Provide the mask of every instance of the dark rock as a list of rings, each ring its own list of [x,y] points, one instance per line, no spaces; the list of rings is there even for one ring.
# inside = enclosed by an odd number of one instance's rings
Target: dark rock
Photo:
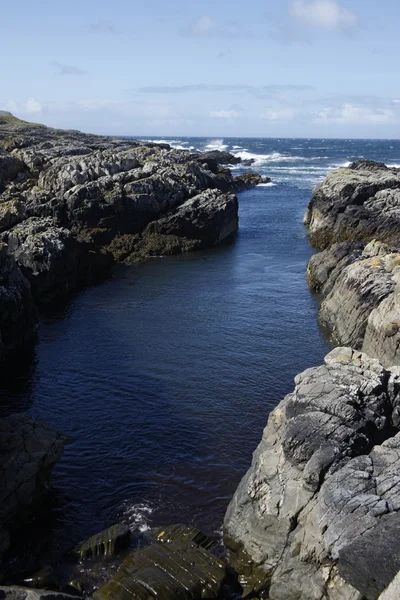
[[[238,202],[236,196],[232,194],[227,195],[215,190],[208,190],[188,200],[177,208],[177,210],[162,218],[150,223],[143,235],[152,234],[171,236],[176,236],[199,241],[202,247],[215,245],[223,241],[237,231],[238,225]]]
[[[16,414],[0,420],[0,536],[1,540],[0,551],[0,561],[8,548],[10,536],[17,523],[20,525],[34,513],[47,487],[52,468],[62,455],[65,441],[65,437],[47,425],[36,421],[26,414]]]
[[[352,543],[339,552],[339,574],[354,587],[360,591],[367,600],[376,600],[379,596],[395,577],[399,570],[400,558],[400,515],[397,511],[383,516],[377,526],[360,536]]]
[[[50,589],[54,590],[59,589],[59,582],[52,567],[50,566],[46,566],[38,571],[24,578],[23,582],[25,586],[38,589]]]
[[[106,556],[104,557],[112,556],[127,548],[129,546],[130,534],[130,530],[128,526],[120,524],[116,524],[111,527],[93,536],[87,540],[77,545],[73,552],[80,560],[83,560],[91,557]]]
[[[0,363],[15,356],[20,351],[30,346],[33,342],[37,327],[37,315],[32,296],[29,283],[23,275],[10,254],[6,245],[0,243]]]

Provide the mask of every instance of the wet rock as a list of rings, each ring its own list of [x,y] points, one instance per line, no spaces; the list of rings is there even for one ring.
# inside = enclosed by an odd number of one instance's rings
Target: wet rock
[[[360,564],[369,565],[368,553],[376,530],[377,550],[382,564],[391,566],[378,577],[379,563],[371,571],[371,578],[375,578],[377,586],[371,596],[374,600],[384,588],[390,575],[400,569],[400,538],[394,535],[386,547],[382,528],[400,508],[400,440],[398,412],[399,392],[397,366],[387,372],[377,360],[349,348],[337,348],[326,356],[324,366],[309,369],[295,378],[296,390],[285,398],[271,414],[261,442],[254,455],[252,466],[240,484],[228,509],[224,523],[224,539],[232,562],[241,576],[242,582],[256,591],[268,590],[270,600],[361,600],[365,588],[360,583]]]
[[[49,589],[56,590],[60,589],[59,586],[59,582],[52,567],[50,566],[46,566],[38,571],[24,578],[23,582],[25,586],[38,589]]]
[[[184,539],[189,541],[207,550],[212,549],[216,544],[215,540],[207,536],[202,532],[196,528],[195,528],[180,524],[176,524],[165,527],[151,529],[148,533],[149,537],[164,543],[169,543],[175,540]]]
[[[198,600],[206,598],[210,600],[219,598],[227,575],[225,563],[200,546],[183,537],[162,543],[158,542],[134,552],[123,562],[117,573],[110,582],[99,589],[93,596],[94,600],[110,600],[116,598],[123,600],[148,600],[161,597],[166,600]]]
[[[37,315],[29,283],[16,264],[6,245],[0,243],[0,363],[15,357],[17,352],[29,347],[33,342],[37,326]]]
[[[96,557],[103,556],[107,557],[112,556],[127,548],[129,546],[130,534],[130,530],[128,526],[120,524],[116,524],[111,527],[93,536],[87,540],[77,545],[73,552],[80,560],[83,560],[92,557]]]
[[[307,209],[304,220],[309,229],[311,243],[315,248],[324,249],[337,242],[349,240],[368,242],[374,238],[386,243],[400,247],[400,169],[386,167],[383,163],[363,160],[352,164],[349,168],[342,168],[332,171],[315,191]]]
[[[0,535],[3,542],[0,548],[0,561],[8,548],[9,538],[17,524],[20,525],[33,514],[47,488],[52,468],[63,454],[65,438],[61,433],[55,431],[47,425],[36,421],[27,414],[22,413],[9,416],[0,420]]]

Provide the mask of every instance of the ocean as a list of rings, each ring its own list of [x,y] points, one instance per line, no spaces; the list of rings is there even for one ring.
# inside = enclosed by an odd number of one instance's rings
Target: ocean
[[[273,180],[239,195],[239,233],[231,243],[212,249],[181,256],[156,258],[134,267],[118,266],[109,278],[97,286],[86,288],[61,306],[54,307],[43,313],[36,352],[26,366],[1,381],[1,413],[25,410],[72,436],[62,459],[53,471],[51,495],[24,542],[26,552],[39,541],[50,558],[118,520],[143,529],[153,526],[179,522],[196,526],[219,537],[227,504],[248,467],[271,410],[293,389],[293,377],[300,371],[321,363],[330,347],[317,323],[318,303],[306,284],[305,266],[312,253],[302,219],[313,189],[333,169],[363,156],[400,167],[400,141],[361,140],[161,138],[173,146],[194,151],[220,149],[254,161],[252,167],[234,166],[234,172],[252,169]]]

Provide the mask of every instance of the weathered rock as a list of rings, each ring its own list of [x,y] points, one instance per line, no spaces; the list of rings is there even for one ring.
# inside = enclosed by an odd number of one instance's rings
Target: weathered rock
[[[64,436],[47,425],[36,421],[26,414],[15,414],[0,420],[0,535],[2,542],[0,549],[0,560],[8,549],[10,536],[17,523],[20,525],[32,515],[48,485],[51,470],[56,462],[62,456],[65,440]]]
[[[400,364],[399,342],[400,338],[400,307],[399,302],[400,252],[380,242],[373,241],[363,248],[363,244],[351,242],[335,244],[330,248],[312,257],[307,265],[307,279],[312,288],[321,293],[320,320],[321,324],[328,329],[334,341],[340,344],[349,345],[357,349],[361,349],[369,355],[378,357],[385,366]]]
[[[324,249],[336,242],[350,240],[368,242],[373,238],[400,248],[400,169],[387,167],[382,163],[377,163],[363,160],[352,164],[349,168],[342,168],[332,171],[316,190],[306,212],[304,220],[309,229],[311,244],[318,249]]]
[[[76,596],[70,595],[65,593],[48,590],[33,589],[16,586],[0,586],[0,600],[76,600]]]
[[[129,546],[130,530],[128,526],[120,524],[115,524],[109,528],[93,536],[87,540],[77,545],[73,552],[80,560],[83,560],[91,557],[106,556],[112,556]]]
[[[31,345],[34,338],[37,326],[37,315],[32,296],[29,283],[23,275],[10,254],[6,245],[0,243],[0,363],[16,355],[16,353]]]
[[[56,590],[60,589],[58,579],[52,567],[47,565],[39,570],[25,577],[23,580],[24,585],[31,588],[42,589],[49,589]]]
[[[15,179],[15,178],[26,170],[26,166],[21,160],[14,156],[7,153],[0,149],[0,193],[3,192],[7,183]]]
[[[162,543],[158,542],[134,552],[123,562],[116,575],[93,595],[94,600],[111,600],[117,598],[124,600],[149,600],[161,597],[166,600],[195,600],[206,599],[210,600],[219,598],[227,576],[226,563],[198,545],[183,536]]]
[[[372,535],[377,526],[377,552],[382,563],[391,566],[380,570],[380,563],[366,562],[377,585],[367,598],[376,599],[389,582],[388,578],[400,569],[400,541],[397,535],[388,546],[378,534],[383,526],[400,508],[400,434],[398,430],[399,374],[395,367],[389,372],[376,360],[349,348],[337,348],[326,357],[324,366],[309,369],[295,378],[295,391],[286,397],[271,414],[261,442],[254,455],[252,466],[242,481],[228,509],[224,524],[224,538],[232,562],[241,575],[243,583],[257,590],[268,589],[270,600],[361,600],[360,569],[367,546],[362,537]]]
[[[177,236],[195,240],[199,240],[201,247],[216,245],[235,233],[238,227],[238,202],[236,196],[232,194],[227,195],[215,190],[207,190],[185,202],[174,212],[150,224],[145,231],[144,236],[148,233],[169,236]]]

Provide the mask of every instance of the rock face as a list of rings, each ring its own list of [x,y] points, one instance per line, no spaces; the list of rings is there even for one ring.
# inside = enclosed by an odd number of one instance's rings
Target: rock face
[[[37,315],[29,283],[17,266],[14,259],[9,253],[6,245],[0,243],[0,364],[14,356],[32,343],[37,327]]]
[[[318,249],[325,249],[334,243],[348,240],[368,242],[374,238],[392,245],[399,247],[400,243],[400,169],[387,167],[382,163],[363,160],[352,164],[347,168],[342,168],[332,171],[315,191],[307,209],[304,220],[309,229],[311,244]]]
[[[399,297],[400,251],[379,242],[373,241],[363,248],[363,244],[347,242],[336,244],[311,258],[307,267],[307,276],[310,286],[321,294],[320,323],[329,330],[334,342],[350,345],[380,359],[385,366],[400,364],[399,342],[400,314]]]
[[[375,600],[387,586],[400,568],[400,538],[395,533],[399,525],[400,493],[400,453],[399,412],[400,371],[395,367],[388,371],[376,360],[349,348],[337,348],[326,356],[324,366],[309,369],[295,378],[295,391],[286,397],[271,414],[261,442],[254,455],[251,468],[243,479],[230,504],[224,522],[224,538],[231,559],[249,590],[268,590],[270,600],[360,600],[364,598]]]
[[[65,437],[45,424],[37,422],[28,415],[24,414],[16,414],[0,420],[0,551],[0,561],[9,546],[10,536],[16,523],[22,524],[25,520],[31,516],[47,487],[52,467],[62,455],[65,441]]]
[[[336,343],[352,346],[378,358],[385,366],[400,365],[400,314],[398,281],[400,260],[400,169],[388,168],[383,164],[370,161],[360,161],[351,165],[348,169],[339,169],[330,173],[322,185],[318,187],[305,215],[305,222],[309,228],[311,241],[314,246],[325,250],[318,255],[312,257],[307,268],[308,281],[312,288],[321,294],[320,322],[329,332]]]

